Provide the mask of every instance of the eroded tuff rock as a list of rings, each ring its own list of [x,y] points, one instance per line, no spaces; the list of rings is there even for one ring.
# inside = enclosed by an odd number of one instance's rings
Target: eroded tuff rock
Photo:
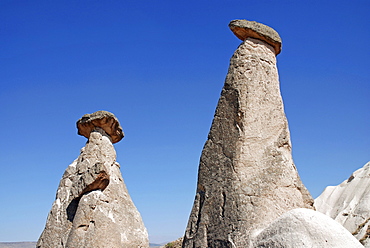
[[[364,167],[357,170],[346,180],[337,186],[328,186],[319,197],[315,199],[315,205],[316,209],[332,218],[341,224],[361,242],[366,247],[370,247],[370,161]]]
[[[247,247],[255,234],[266,227],[279,216],[292,209],[299,208],[313,208],[313,199],[301,181],[291,156],[291,145],[289,132],[280,92],[275,53],[274,48],[262,40],[248,37],[237,49],[231,59],[228,74],[217,107],[211,129],[201,155],[198,176],[197,192],[184,237],[183,247],[188,248],[221,247],[225,248]]]
[[[74,248],[78,247],[95,248],[118,247],[149,247],[148,236],[140,215],[132,201],[122,178],[119,165],[116,161],[116,153],[112,143],[112,138],[102,127],[107,123],[111,126],[120,127],[117,119],[111,113],[104,111],[104,117],[95,119],[98,123],[94,122],[94,127],[88,136],[89,140],[81,151],[80,155],[66,170],[60,182],[54,203],[48,216],[46,226],[37,243],[37,248]],[[99,126],[100,121],[104,124]]]
[[[310,248],[314,247],[321,248],[359,248],[363,247],[345,228],[335,221],[322,213],[308,209],[295,209],[286,213],[280,217],[271,224],[258,235],[252,245],[253,248]]]

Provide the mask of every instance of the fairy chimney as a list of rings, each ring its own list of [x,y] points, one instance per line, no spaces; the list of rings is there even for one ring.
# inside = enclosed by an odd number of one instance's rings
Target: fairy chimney
[[[37,243],[37,248],[71,248],[78,247],[85,248],[124,247],[149,247],[148,235],[140,214],[133,203],[123,180],[120,170],[120,166],[116,161],[116,152],[112,144],[121,140],[124,135],[117,119],[112,113],[105,111],[98,111],[92,114],[85,115],[77,121],[78,134],[88,137],[88,141],[78,157],[66,170],[60,182],[54,203],[48,216],[46,226]]]
[[[248,247],[252,239],[262,230],[278,217],[289,210],[297,208],[313,208],[313,199],[301,181],[292,159],[290,135],[280,92],[278,74],[276,63],[276,56],[281,50],[281,40],[278,33],[271,28],[260,23],[243,20],[230,21],[229,27],[235,35],[243,41],[235,52],[231,59],[228,72],[215,113],[212,125],[200,159],[197,189],[194,203],[184,237],[183,247],[188,248],[221,247],[225,248]]]

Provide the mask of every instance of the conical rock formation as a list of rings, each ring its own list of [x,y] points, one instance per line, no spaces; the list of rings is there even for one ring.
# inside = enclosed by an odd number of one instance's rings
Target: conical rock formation
[[[301,181],[291,156],[291,145],[287,121],[284,112],[280,90],[275,56],[279,51],[275,51],[276,43],[265,37],[272,33],[280,39],[276,31],[262,24],[244,25],[247,21],[241,20],[229,23],[232,31],[238,30],[238,37],[244,40],[232,56],[229,69],[209,134],[201,155],[198,176],[198,182],[196,195],[184,238],[183,247],[188,248],[221,247],[225,248],[248,247],[251,243],[252,237],[278,217],[289,210],[297,208],[312,208],[313,200]],[[246,29],[245,33],[239,30]]]
[[[77,122],[79,133],[89,139],[85,147],[81,149],[81,154],[66,170],[60,182],[57,192],[56,199],[48,216],[46,226],[37,243],[38,248],[84,248],[149,247],[148,235],[140,215],[132,201],[122,178],[119,165],[116,161],[116,153],[111,140],[118,141],[123,138],[123,133],[118,121],[114,115],[105,111],[99,111],[91,115],[86,115]],[[86,131],[87,127],[90,130],[88,136]]]
[[[315,199],[315,206],[317,210],[329,216],[341,224],[361,242],[365,247],[370,248],[370,161],[364,167],[357,170],[346,180],[337,186],[328,186],[319,197]]]

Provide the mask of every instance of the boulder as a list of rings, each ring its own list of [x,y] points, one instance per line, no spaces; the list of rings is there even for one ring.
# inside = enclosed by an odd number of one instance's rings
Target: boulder
[[[282,41],[278,33],[273,29],[263,24],[254,21],[242,20],[234,20],[229,23],[229,27],[236,36],[243,41],[250,37],[251,38],[259,39],[265,42],[273,47],[276,55],[278,55],[281,51]]]
[[[359,248],[363,247],[344,227],[329,217],[319,212],[308,209],[295,209],[286,213],[273,222],[256,237],[253,243],[253,248],[335,248]]]
[[[228,73],[221,94],[209,134],[201,155],[198,174],[198,181],[195,199],[184,237],[183,248],[224,247],[248,247],[253,233],[263,229],[278,217],[289,210],[297,208],[313,208],[313,199],[301,181],[292,158],[290,136],[281,96],[274,48],[268,43],[262,40],[251,37],[247,37],[237,49],[231,59]]]
[[[116,143],[120,141],[124,136],[122,129],[118,120],[113,114],[107,111],[98,111],[91,114],[86,114],[81,118],[77,121],[76,125],[78,130],[78,134],[83,136],[89,138],[91,132],[97,127],[101,128],[107,133],[109,138],[111,139],[112,143]]]
[[[103,111],[110,114],[98,119],[93,125],[94,127],[88,137],[89,139],[85,147],[81,149],[80,155],[66,170],[60,182],[54,203],[48,216],[45,228],[39,239],[36,248],[84,248],[129,247],[149,247],[148,235],[139,213],[131,199],[122,177],[119,165],[116,161],[116,153],[112,143],[112,137],[96,122],[110,123],[109,126],[120,127],[118,120],[111,113]]]
[[[319,197],[315,199],[315,205],[316,209],[332,218],[341,224],[361,242],[366,247],[370,247],[370,161],[364,167],[357,170],[346,180],[337,186],[328,186]]]

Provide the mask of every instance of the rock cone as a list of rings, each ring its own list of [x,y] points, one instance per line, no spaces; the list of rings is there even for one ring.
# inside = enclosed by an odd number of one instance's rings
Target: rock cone
[[[291,145],[287,121],[284,112],[280,90],[275,55],[279,52],[264,39],[258,39],[259,34],[247,35],[242,39],[245,39],[235,52],[231,59],[229,69],[209,134],[201,155],[198,176],[197,192],[184,237],[183,247],[187,248],[222,247],[249,247],[252,237],[267,226],[278,217],[289,210],[297,208],[312,208],[313,200],[306,188],[302,184],[291,156]],[[270,30],[263,34],[275,33]],[[249,33],[254,31],[250,28]]]
[[[361,242],[365,247],[370,248],[370,161],[364,167],[357,170],[346,180],[337,186],[328,186],[319,197],[315,199],[315,206],[317,210],[329,216],[341,224]]]
[[[85,248],[128,247],[149,247],[148,236],[140,215],[132,201],[122,178],[119,165],[116,161],[116,153],[112,143],[113,138],[109,134],[113,129],[116,135],[120,128],[119,136],[123,137],[123,133],[116,117],[111,113],[104,111],[99,111],[91,115],[100,118],[91,118],[91,123],[83,117],[85,126],[90,127],[89,139],[85,147],[81,149],[80,155],[66,170],[60,182],[54,203],[48,216],[46,226],[39,239],[36,247],[43,248]],[[80,132],[81,118],[77,123]],[[107,126],[115,128],[106,129]],[[85,131],[82,135],[87,136]]]

